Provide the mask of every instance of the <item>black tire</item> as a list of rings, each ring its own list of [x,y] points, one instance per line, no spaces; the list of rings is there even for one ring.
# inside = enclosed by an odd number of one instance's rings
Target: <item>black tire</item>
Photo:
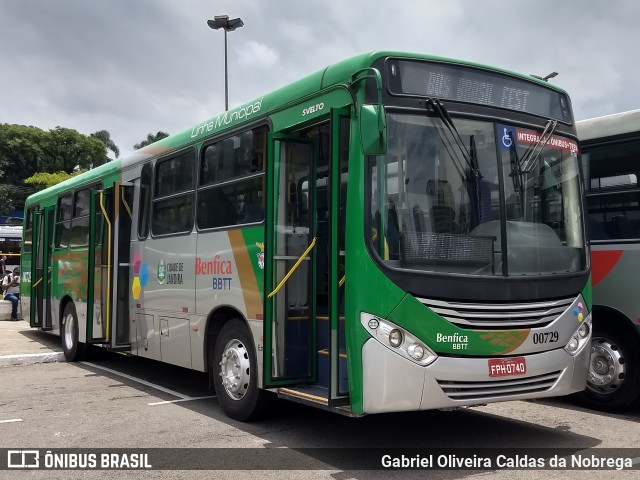
[[[63,351],[67,361],[72,362],[79,361],[84,358],[85,350],[85,344],[79,341],[79,336],[78,319],[74,303],[72,302],[68,302],[65,307],[62,318],[60,331]]]
[[[637,406],[640,400],[640,356],[636,337],[625,333],[620,329],[600,329],[596,326],[593,334],[587,388],[577,396],[582,405],[593,409],[610,412],[620,412],[628,410]]]
[[[257,387],[258,375],[257,362],[253,340],[244,323],[238,319],[231,319],[222,326],[215,343],[209,371],[218,401],[224,413],[230,418],[241,421],[255,420],[265,411],[266,405],[264,392]]]

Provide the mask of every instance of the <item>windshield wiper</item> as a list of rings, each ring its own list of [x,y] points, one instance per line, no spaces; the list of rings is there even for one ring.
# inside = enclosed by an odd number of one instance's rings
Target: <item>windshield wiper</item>
[[[526,151],[521,160],[520,170],[524,173],[529,173],[533,170],[542,151],[551,138],[557,126],[558,121],[554,119],[550,119],[546,124],[544,129],[540,137],[536,143]]]
[[[430,107],[440,118],[451,134],[463,157],[468,167],[475,176],[479,174],[477,166],[474,166],[471,160],[471,155],[464,143],[464,142],[448,112],[440,100],[436,98],[426,98],[426,108]]]
[[[480,211],[481,205],[481,200],[480,183],[483,177],[479,169],[474,137],[472,134],[470,137],[470,144],[471,152],[467,148],[452,119],[442,102],[436,98],[426,98],[426,108],[430,107],[440,118],[449,131],[459,149],[472,176],[472,178],[465,177],[472,182],[475,189],[475,198],[477,205],[478,211]]]

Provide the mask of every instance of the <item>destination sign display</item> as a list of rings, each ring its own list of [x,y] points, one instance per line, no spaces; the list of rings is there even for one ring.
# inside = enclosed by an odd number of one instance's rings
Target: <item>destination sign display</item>
[[[412,60],[390,60],[387,73],[392,77],[400,77],[399,81],[388,82],[392,94],[414,95],[495,107],[537,115],[571,123],[571,118],[568,100],[564,94],[537,84],[504,74],[461,65],[454,65]]]

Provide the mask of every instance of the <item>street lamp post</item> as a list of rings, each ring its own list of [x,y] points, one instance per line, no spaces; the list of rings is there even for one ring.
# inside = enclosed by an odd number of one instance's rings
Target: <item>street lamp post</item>
[[[243,26],[244,24],[240,18],[231,19],[226,15],[221,16],[214,16],[214,20],[208,20],[207,23],[210,28],[217,30],[221,28],[224,30],[225,63],[225,111],[228,111],[228,71],[227,48],[227,32],[233,31]]]

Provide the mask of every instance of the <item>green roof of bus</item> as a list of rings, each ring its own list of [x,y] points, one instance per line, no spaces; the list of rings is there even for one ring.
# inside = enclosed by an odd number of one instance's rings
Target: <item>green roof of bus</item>
[[[235,127],[243,123],[257,119],[279,110],[300,99],[333,85],[346,84],[353,73],[363,68],[370,67],[377,59],[392,56],[449,62],[492,70],[523,79],[565,93],[562,89],[530,76],[477,63],[448,58],[422,54],[390,51],[379,51],[361,54],[347,59],[325,68],[252,101],[238,106],[195,125],[191,129],[169,136],[133,153],[125,158],[115,160],[32,195],[27,201],[28,205],[64,191],[69,188],[90,183],[106,174],[117,172],[120,168],[137,163],[144,159],[156,155],[152,152],[162,151],[162,147],[171,150],[178,149],[190,144],[201,142],[204,138]],[[196,138],[192,138],[192,132],[197,126],[208,124],[225,115],[232,115],[236,111],[253,105],[257,102],[261,102],[260,114],[247,120],[238,120],[230,122],[222,128]]]

